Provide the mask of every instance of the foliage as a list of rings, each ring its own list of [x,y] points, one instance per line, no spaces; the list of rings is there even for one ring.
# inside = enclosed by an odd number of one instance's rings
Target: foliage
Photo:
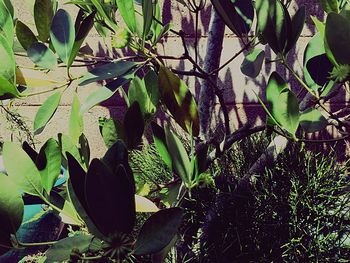
[[[348,185],[343,175],[346,168],[338,168],[333,157],[323,158],[303,150],[284,155],[275,163],[265,162],[266,173],[261,173],[255,191],[251,192],[252,180],[245,184],[245,178],[256,178],[251,170],[260,154],[267,154],[268,142],[277,136],[282,136],[295,143],[326,142],[340,141],[349,138],[349,116],[345,109],[335,113],[325,105],[332,97],[348,89],[350,69],[350,18],[348,1],[318,1],[326,14],[324,21],[311,16],[317,30],[305,49],[301,76],[289,65],[288,55],[292,53],[305,26],[306,9],[301,5],[292,17],[290,7],[292,1],[272,0],[213,0],[209,2],[229,28],[240,40],[243,46],[230,60],[211,72],[206,72],[198,59],[198,21],[207,3],[203,0],[178,0],[193,16],[195,27],[194,56],[189,48],[192,44],[184,31],[175,31],[170,23],[164,25],[159,1],[109,0],[73,0],[67,3],[79,8],[76,19],[56,0],[33,0],[34,29],[17,19],[11,1],[0,0],[0,93],[1,107],[15,124],[28,135],[28,141],[21,145],[5,141],[2,154],[7,175],[1,174],[0,209],[2,228],[0,235],[0,253],[32,246],[49,246],[42,261],[79,262],[91,261],[112,262],[164,262],[172,249],[175,261],[216,259],[216,253],[227,254],[234,260],[338,261],[348,257],[348,228],[341,224],[348,221]],[[241,54],[245,55],[240,71],[250,78],[256,78],[268,63],[275,63],[290,72],[288,80],[277,71],[271,72],[265,90],[256,95],[266,113],[266,124],[254,127],[250,124],[233,131],[223,91],[216,83],[218,73]],[[15,235],[22,222],[25,204],[32,198],[60,216],[63,223],[77,230],[71,235],[64,235],[55,242],[24,243]],[[126,111],[122,119],[99,119],[100,131],[107,148],[105,155],[91,160],[89,142],[85,135],[84,116],[91,109],[118,93],[125,100]],[[191,88],[179,75],[200,78],[207,82],[219,101],[224,118],[225,134],[206,134],[200,124],[202,116]],[[67,134],[52,135],[37,152],[31,133],[40,134],[55,116],[63,97],[68,91],[72,92]],[[40,106],[33,121],[33,131],[28,129],[11,108],[14,101],[27,99],[46,93],[50,94]],[[104,42],[128,52],[131,56],[100,57],[89,54],[82,46],[94,27]],[[183,44],[183,56],[161,55],[158,48],[169,33],[177,35]],[[330,125],[341,137],[331,140],[312,140],[309,136],[326,130]],[[183,71],[169,68],[168,59],[191,63],[192,69]],[[178,127],[158,124],[157,117],[162,113],[172,118]],[[98,83],[102,84],[82,101],[79,96],[81,89]],[[65,81],[47,78],[46,72],[59,72],[59,68],[65,68]],[[266,129],[266,141],[241,140]],[[18,60],[19,55],[26,57],[35,65],[33,69],[25,68]],[[83,75],[77,77],[74,68],[82,65],[90,69]],[[303,91],[298,93],[288,84],[295,79]],[[59,184],[62,165],[67,171],[65,183]],[[267,62],[268,48],[274,52],[276,58]],[[267,235],[265,225],[275,221]],[[152,137],[154,144],[147,145],[145,137]]]

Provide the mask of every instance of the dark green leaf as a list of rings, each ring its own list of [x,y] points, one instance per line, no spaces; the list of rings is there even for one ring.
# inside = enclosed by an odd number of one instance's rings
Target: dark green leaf
[[[0,174],[0,223],[1,227],[0,236],[0,244],[4,244],[6,242],[10,241],[10,235],[16,233],[21,224],[23,216],[24,209],[24,205],[22,197],[17,186],[13,183],[9,177],[1,173]]]
[[[35,24],[39,35],[38,38],[43,42],[47,42],[50,36],[50,29],[53,16],[53,8],[52,1],[50,0],[37,0],[35,1],[34,10],[34,14]]]
[[[144,80],[148,95],[149,99],[149,103],[147,112],[153,114],[156,112],[160,97],[159,89],[159,85],[158,76],[153,70],[150,70],[146,75],[144,78]]]
[[[129,86],[128,95],[128,99],[131,106],[134,102],[138,102],[139,105],[144,117],[148,113],[148,107],[151,102],[150,101],[146,88],[144,80],[136,76],[131,82]]]
[[[196,137],[199,133],[199,119],[197,106],[195,101],[192,95],[184,81],[183,81],[177,76],[168,69],[162,66],[159,71],[159,84],[160,92],[162,100],[178,124],[186,131]]]
[[[297,42],[303,29],[305,23],[305,19],[306,13],[305,6],[301,6],[296,13],[292,19],[291,23],[292,31],[289,35],[288,38],[288,43],[285,49],[285,53],[289,52],[295,45]]]
[[[40,173],[35,164],[22,148],[14,143],[10,142],[5,142],[3,148],[3,157],[4,165],[9,176],[13,182],[15,182],[19,189],[31,195],[38,196],[42,196],[43,188],[40,177]]]
[[[37,134],[41,132],[53,116],[56,111],[58,106],[61,99],[62,93],[60,92],[56,92],[47,98],[43,104],[40,107],[37,112],[35,116],[34,123],[34,132]]]
[[[242,37],[242,35],[248,34],[251,28],[253,21],[254,17],[254,13],[253,2],[250,0],[238,0],[234,1],[228,0],[211,0],[214,7],[225,23],[237,36]]]
[[[323,130],[328,124],[328,123],[326,119],[321,113],[321,112],[316,109],[311,108],[301,113],[300,120],[300,124],[304,131],[310,133]]]
[[[85,189],[86,199],[88,206],[90,215],[98,229],[106,236],[110,236],[117,233],[130,233],[134,226],[136,214],[135,209],[135,200],[133,188],[129,179],[126,174],[125,168],[121,165],[118,168],[117,172],[113,173],[103,162],[95,158],[90,164],[86,180]]]
[[[74,44],[75,36],[75,32],[74,25],[70,16],[66,10],[60,9],[55,15],[52,21],[51,28],[50,32],[51,42],[58,55],[63,62],[68,65],[69,60],[72,50]]]
[[[116,0],[117,6],[118,6],[118,10],[124,21],[127,26],[132,33],[136,33],[137,28],[136,27],[136,21],[134,4],[134,0]]]
[[[153,122],[151,124],[152,128],[153,136],[154,143],[156,147],[159,154],[168,167],[172,170],[173,169],[172,160],[167,146],[165,133],[163,128],[158,125],[157,123]]]
[[[259,74],[261,70],[263,62],[265,57],[265,53],[263,50],[259,49],[254,49],[246,56],[241,66],[241,70],[244,75],[254,78],[256,78]]]
[[[178,137],[168,128],[165,128],[165,133],[168,151],[169,151],[172,161],[172,163],[176,173],[178,174],[183,181],[186,186],[189,186],[191,182],[190,161],[187,153],[182,143]]]
[[[46,142],[40,150],[36,163],[36,164],[40,171],[41,178],[41,182],[45,191],[49,194],[57,179],[60,174],[61,166],[61,151],[57,141],[51,138]]]
[[[0,74],[0,98],[1,100],[5,99],[9,99],[17,97],[21,96],[20,95],[15,85],[11,83],[6,79],[2,76]]]
[[[103,124],[101,128],[101,134],[106,145],[109,148],[119,139],[126,141],[126,137],[123,124],[117,120],[113,119],[107,119]]]
[[[34,43],[38,41],[36,37],[29,27],[20,21],[18,20],[16,24],[16,35],[18,39],[18,40],[24,49],[26,50]]]
[[[124,124],[125,133],[127,138],[127,144],[129,149],[133,149],[137,147],[141,142],[144,130],[144,121],[141,110],[139,104],[135,101],[128,109],[125,115],[123,124]]]
[[[117,61],[119,62],[108,63],[104,65],[96,67],[87,73],[80,81],[79,85],[81,86],[89,84],[97,81],[106,80],[119,77],[125,74],[136,66],[138,63],[126,61]]]
[[[167,246],[172,240],[176,234],[182,222],[183,212],[181,208],[172,208],[168,209],[165,209],[158,212],[149,217],[144,224],[141,229],[135,245],[134,254],[137,255],[147,255],[154,254],[159,252]]]
[[[89,143],[85,135],[84,136],[83,132],[79,138],[79,151],[82,158],[82,160],[86,166],[87,167],[89,163],[90,159],[90,148]]]
[[[70,259],[70,256],[73,250],[77,249],[80,253],[83,253],[87,251],[92,241],[93,236],[81,234],[82,235],[78,235],[65,238],[60,240],[49,248],[45,253],[46,257],[46,261],[44,262],[62,262],[66,261]]]
[[[72,48],[71,54],[70,54],[68,62],[68,69],[72,64],[79,51],[80,48],[88,34],[92,28],[94,23],[95,12],[93,12],[82,21],[76,33],[76,35],[73,47]]]
[[[268,43],[272,50],[277,54],[283,52],[286,46],[289,28],[288,22],[288,18],[289,14],[286,14],[283,6],[280,1],[272,0],[256,0],[256,6],[258,22],[258,27],[264,38]]]
[[[48,69],[54,69],[57,65],[57,59],[55,55],[52,51],[52,50],[42,43],[38,42],[34,43],[28,48],[27,53],[28,57],[33,61],[33,63],[43,68]]]
[[[144,0],[142,1],[143,19],[144,19],[143,26],[143,38],[145,39],[149,33],[149,31],[150,31],[153,19],[153,5],[152,0]]]
[[[350,64],[350,49],[348,48],[350,45],[350,23],[347,19],[340,15],[332,12],[327,16],[325,33],[326,41],[330,50],[336,61],[340,64]]]
[[[328,13],[333,12],[339,13],[339,11],[338,0],[319,0],[320,3],[324,11]]]

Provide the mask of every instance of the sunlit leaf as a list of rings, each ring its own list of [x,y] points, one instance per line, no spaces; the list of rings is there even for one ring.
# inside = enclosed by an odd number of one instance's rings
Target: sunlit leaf
[[[144,213],[155,212],[159,211],[159,209],[153,202],[146,198],[142,196],[136,195],[135,196],[135,206],[136,212],[142,212]]]
[[[39,42],[35,42],[37,43],[34,43],[28,48],[27,53],[28,57],[32,60],[33,63],[43,68],[52,70],[56,68],[57,64],[57,59],[55,55],[52,51],[52,50],[48,48],[45,44]]]
[[[244,75],[254,78],[256,78],[259,74],[261,70],[263,62],[265,57],[265,53],[263,50],[259,49],[254,49],[248,54],[246,56],[241,66],[241,70]]]
[[[79,138],[83,132],[84,128],[82,115],[80,113],[80,103],[77,94],[75,94],[73,98],[69,122],[69,135],[71,138],[73,143],[77,145]]]
[[[134,4],[134,0],[116,0],[117,6],[118,6],[118,10],[123,18],[125,23],[129,29],[132,33],[136,33],[137,28],[136,27],[136,21]]]
[[[172,161],[168,148],[165,134],[164,129],[154,122],[151,123],[152,128],[153,136],[154,143],[156,147],[159,154],[163,160],[170,169],[171,171],[173,168]]]
[[[3,34],[0,34],[0,60],[2,64],[0,68],[0,76],[7,80],[14,85],[15,81],[15,58],[13,53],[12,48]]]

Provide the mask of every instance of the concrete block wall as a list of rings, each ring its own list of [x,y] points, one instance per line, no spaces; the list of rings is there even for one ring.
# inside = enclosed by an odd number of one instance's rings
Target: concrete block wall
[[[253,122],[261,122],[265,115],[255,96],[254,92],[263,96],[268,77],[275,68],[274,64],[263,66],[263,72],[254,80],[244,77],[239,68],[245,56],[241,55],[220,72],[220,87],[225,90],[225,99],[230,112],[233,127],[239,127],[248,121]],[[91,144],[93,156],[101,156],[105,150],[98,128],[98,118],[112,115],[121,118],[125,110],[121,99],[113,98],[101,106],[95,107],[85,115],[85,132]],[[305,4],[307,13],[307,21],[296,48],[291,51],[289,57],[291,64],[298,74],[302,75],[303,53],[308,42],[315,31],[310,15],[314,15],[323,18],[323,12],[317,0],[295,0],[289,9],[292,15],[298,7]],[[174,0],[162,0],[163,21],[173,23],[173,29],[178,30],[182,29],[187,35],[187,40],[193,43],[194,35],[194,19],[185,7]],[[48,137],[53,136],[60,132],[67,133],[70,107],[73,92],[76,87],[76,82],[70,89],[65,92],[57,112],[44,131],[36,137],[38,144],[43,143]],[[39,107],[49,94],[32,97],[27,100],[16,100],[15,107],[28,121],[28,125],[32,128],[32,122]],[[207,6],[200,16],[200,23],[199,60],[201,65],[205,57],[211,6],[208,0]],[[223,64],[242,48],[242,42],[226,27],[224,45],[221,60]],[[177,56],[182,55],[183,50],[181,40],[175,35],[169,34],[165,42],[158,47],[159,53]],[[33,0],[13,0],[18,18],[29,26],[35,31],[35,27],[33,17],[28,7]],[[96,55],[105,55],[110,56],[111,54],[105,47],[103,40],[94,30],[86,41]],[[79,98],[83,102],[91,92],[99,88],[99,84],[91,84],[85,87],[79,88]],[[201,81],[192,77],[183,77],[197,98]],[[167,61],[167,66],[178,69],[191,69],[191,65],[187,62]],[[290,77],[289,72],[281,68],[277,70],[287,79],[296,91],[300,88],[294,77]],[[64,81],[65,69],[61,68],[49,74],[54,80]],[[3,121],[0,124],[1,135],[5,140],[11,136]],[[332,101],[341,108],[349,98],[342,95]],[[32,67],[32,63],[26,59],[18,57],[17,65]],[[78,9],[70,4],[63,7],[68,9],[74,19]],[[267,59],[273,59],[274,55],[266,46],[258,46],[266,51]],[[85,73],[87,68],[77,68],[72,73],[77,76]],[[118,51],[113,54],[118,57]],[[189,49],[193,54],[193,47]]]

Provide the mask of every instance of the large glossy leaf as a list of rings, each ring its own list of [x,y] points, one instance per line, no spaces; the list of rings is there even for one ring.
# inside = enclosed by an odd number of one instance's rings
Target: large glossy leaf
[[[283,52],[286,46],[288,37],[288,31],[290,31],[290,25],[288,25],[288,16],[286,16],[284,7],[279,0],[256,0],[256,6],[258,22],[258,27],[264,38],[268,43],[272,50],[277,54]]]
[[[297,42],[303,29],[305,23],[305,19],[306,13],[305,6],[301,6],[293,17],[291,21],[291,27],[292,31],[289,33],[288,34],[288,41],[287,45],[285,49],[285,53],[289,52],[295,45]]]
[[[134,254],[137,255],[147,255],[154,254],[159,252],[168,245],[176,234],[182,222],[183,212],[181,208],[171,208],[169,209],[162,210],[154,214],[149,218],[145,222],[141,229],[135,245]]]
[[[327,16],[325,33],[326,41],[330,50],[336,61],[340,64],[350,64],[350,48],[349,50],[350,42],[350,22],[344,17],[338,14],[332,12]]]
[[[319,0],[320,3],[324,11],[328,13],[333,12],[339,13],[339,7],[338,0]]]
[[[18,20],[16,24],[16,35],[18,39],[18,40],[24,49],[26,50],[34,43],[38,41],[36,37],[29,27],[20,21]]]
[[[22,68],[16,67],[16,84],[18,85],[35,88],[40,88],[44,87],[48,88],[52,88],[63,85],[65,83],[57,81],[51,78],[45,73],[41,71],[33,69]]]
[[[4,34],[4,36],[8,43],[9,47],[11,47],[11,50],[14,42],[13,20],[13,16],[12,18],[11,13],[4,2],[2,1],[0,1],[0,31],[3,36]]]
[[[266,92],[267,101],[270,103],[271,109],[270,111],[274,119],[285,129],[290,133],[294,135],[296,131],[299,124],[299,117],[300,115],[298,102],[296,97],[294,93],[290,91],[286,82],[277,72],[273,72],[270,77],[267,85]]]
[[[57,65],[57,59],[55,55],[52,51],[52,50],[48,48],[45,44],[39,42],[35,42],[37,43],[34,43],[28,48],[27,53],[28,57],[32,60],[33,63],[43,68],[48,69],[54,69]]]
[[[73,250],[77,250],[81,253],[83,253],[87,251],[92,241],[93,237],[94,236],[90,235],[81,234],[79,235],[73,236],[65,238],[60,240],[48,249],[45,253],[46,257],[46,261],[44,262],[61,262],[68,261]]]
[[[310,133],[323,130],[328,124],[327,120],[326,119],[321,113],[321,112],[316,109],[312,108],[309,109],[301,113],[300,118],[300,124],[304,131]]]
[[[108,63],[101,66],[96,67],[88,72],[80,81],[79,85],[82,86],[92,83],[97,81],[106,80],[119,77],[126,74],[126,73],[138,65],[137,64],[136,62],[122,61],[117,61],[119,62]]]
[[[147,108],[149,109],[146,111],[152,114],[154,114],[156,112],[158,103],[160,98],[159,87],[158,75],[152,70],[150,70],[146,75],[144,78],[144,80],[149,99],[149,103]]]
[[[73,98],[73,102],[72,103],[70,116],[69,123],[69,136],[71,137],[73,144],[77,144],[79,139],[79,138],[83,132],[84,128],[82,115],[80,113],[80,103],[77,94],[75,94]]]
[[[62,93],[60,92],[56,92],[48,97],[38,110],[35,116],[34,123],[34,132],[37,134],[41,132],[53,116],[56,111],[58,106],[61,99]]]
[[[0,174],[0,223],[1,227],[0,236],[0,244],[9,243],[10,237],[11,234],[15,234],[21,224],[23,216],[24,209],[24,205],[23,200],[16,185],[13,183],[9,177],[1,173]]]
[[[73,48],[75,37],[75,32],[74,25],[70,16],[68,12],[62,9],[58,10],[53,19],[50,32],[51,42],[61,60],[68,66],[69,59]]]
[[[125,168],[121,165],[118,168],[117,172],[113,173],[103,162],[95,158],[90,164],[85,185],[86,192],[86,199],[90,215],[97,227],[104,235],[109,236],[118,233],[130,233],[134,226],[136,214],[135,213],[135,198],[132,184],[126,174]]]
[[[43,41],[44,42],[48,41],[48,40],[50,36],[50,29],[53,16],[53,5],[51,0],[36,0],[34,6],[34,17],[35,23],[39,36],[38,35],[39,40]]]
[[[136,25],[136,21],[134,4],[134,0],[116,0],[116,1],[118,8],[119,11],[125,23],[129,29],[132,33],[136,33],[137,30]]]
[[[82,21],[78,28],[78,30],[76,33],[75,39],[70,56],[69,55],[68,66],[68,70],[71,65],[72,65],[74,60],[78,53],[80,48],[88,34],[92,28],[94,23],[95,12],[93,12]]]
[[[128,109],[125,115],[123,124],[124,124],[125,133],[127,138],[127,144],[129,149],[133,149],[137,147],[141,142],[144,130],[144,121],[140,107],[138,102],[136,100]]]
[[[251,28],[253,21],[254,17],[254,13],[253,2],[250,0],[238,0],[234,1],[228,0],[211,0],[212,3],[215,9],[221,17],[225,23],[236,35],[240,37],[243,35],[248,34]]]
[[[15,58],[13,53],[12,48],[7,40],[3,34],[0,34],[0,60],[2,64],[0,68],[0,75],[11,83],[15,84]]]
[[[199,119],[197,106],[195,101],[192,95],[184,81],[183,81],[177,76],[168,69],[161,65],[159,72],[159,87],[162,100],[176,121],[183,129],[189,133],[191,133],[192,128],[192,134],[196,137],[199,133]]]
[[[154,122],[151,123],[152,128],[153,136],[154,143],[156,147],[158,152],[162,159],[171,170],[173,169],[173,166],[171,156],[169,152],[166,140],[164,129]]]
[[[40,171],[42,185],[46,192],[50,195],[51,190],[60,174],[61,166],[61,151],[57,141],[51,138],[46,142],[40,150],[36,163],[36,164]]]
[[[191,181],[190,165],[190,161],[187,153],[182,143],[178,137],[167,127],[165,129],[165,133],[167,145],[172,161],[173,167],[178,176],[181,178],[186,186],[189,186]]]
[[[40,177],[40,173],[35,164],[22,148],[14,143],[10,142],[5,142],[3,148],[3,157],[5,168],[9,176],[13,182],[15,182],[19,189],[31,195],[42,196],[43,188]]]
[[[246,56],[241,66],[241,70],[244,75],[254,78],[256,78],[259,74],[261,70],[263,62],[265,57],[265,53],[263,50],[259,49],[254,49],[248,54]]]

